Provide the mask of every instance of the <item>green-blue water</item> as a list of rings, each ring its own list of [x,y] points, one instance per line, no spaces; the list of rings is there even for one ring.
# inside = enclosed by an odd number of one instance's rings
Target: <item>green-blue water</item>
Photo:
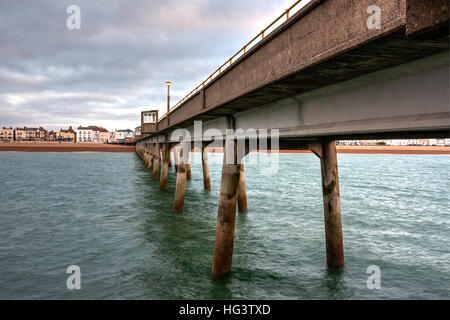
[[[192,169],[193,179],[187,183],[185,210],[181,215],[172,211],[176,175],[170,167],[167,192],[159,192],[159,181],[153,181],[150,174],[135,154],[96,153],[30,153],[0,152],[0,299],[50,299],[119,299],[247,299],[449,299],[450,249],[449,216],[450,156],[366,155],[338,155],[339,165],[344,244],[346,265],[341,272],[329,271],[326,267],[320,169],[319,160],[310,154],[280,154],[280,169],[276,176],[261,176],[258,164],[247,164],[245,168],[249,213],[237,215],[232,273],[226,279],[212,279],[210,275],[220,182],[220,164],[210,164],[212,191],[204,191],[199,154],[193,154]],[[66,268],[73,263],[81,268],[81,290],[68,290],[66,286]],[[366,268],[375,264],[381,268],[381,290],[368,290]],[[222,154],[209,154],[211,159]]]

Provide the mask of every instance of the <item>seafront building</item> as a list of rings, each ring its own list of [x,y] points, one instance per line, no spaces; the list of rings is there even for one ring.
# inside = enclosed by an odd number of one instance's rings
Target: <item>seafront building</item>
[[[26,127],[22,128],[16,128],[14,132],[15,136],[14,140],[17,141],[47,141],[48,139],[48,131],[41,127],[37,128],[29,128]]]
[[[76,133],[76,141],[79,142],[105,143],[108,142],[109,135],[105,134],[109,132],[104,128],[96,126],[92,126],[84,127],[81,126],[77,128]]]
[[[72,128],[72,126],[70,126],[69,129],[65,130],[61,129],[55,135],[55,140],[60,141],[75,141],[76,139],[76,133]]]
[[[112,142],[124,142],[127,140],[134,139],[134,133],[132,130],[128,129],[123,129],[121,130],[116,130],[114,133],[114,141]]]
[[[76,133],[76,142],[80,143],[83,142],[97,142],[98,136],[98,131],[96,136],[94,130],[93,131],[91,127],[83,127],[81,126],[77,128]]]
[[[110,132],[106,129],[101,127],[99,128],[98,129],[99,132],[98,137],[98,142],[101,143],[107,143],[111,142],[110,139]]]
[[[2,127],[4,128],[0,129],[0,141],[14,141],[14,130],[11,126],[10,128]]]
[[[48,134],[48,139],[46,140],[51,141],[56,141],[56,131],[55,133],[52,129],[52,131],[49,131]]]
[[[75,131],[71,126],[66,130],[61,128],[58,132],[48,131],[42,127],[36,128],[23,126],[23,128],[19,127],[15,128],[11,127],[4,127],[0,128],[0,142],[17,141],[64,141],[100,143],[106,143],[129,142],[134,140],[135,134],[134,130],[127,129],[115,130],[111,132],[104,128],[99,126],[92,125],[90,126],[79,126]],[[140,127],[138,127],[138,137],[140,137]]]
[[[336,145],[353,146],[380,146],[384,145],[389,146],[450,146],[450,139],[395,139],[391,140],[348,140],[338,141]]]
[[[125,129],[119,130],[116,129],[115,131],[109,132],[109,141],[107,142],[112,143],[125,142],[134,141],[135,132],[129,129]]]

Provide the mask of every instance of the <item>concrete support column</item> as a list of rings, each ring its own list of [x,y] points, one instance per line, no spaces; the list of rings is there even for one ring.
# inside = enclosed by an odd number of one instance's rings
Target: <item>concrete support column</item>
[[[239,212],[246,212],[248,211],[247,202],[246,191],[245,180],[244,165],[243,160],[240,167],[240,175],[238,189],[238,208]]]
[[[162,162],[160,178],[160,190],[165,191],[167,187],[167,183],[168,171],[170,155],[170,147],[169,145],[165,143],[162,148]]]
[[[187,179],[190,180],[192,179],[191,168],[191,153],[189,150],[189,153],[187,157],[186,168],[187,175]]]
[[[153,155],[154,155],[153,174],[152,176],[153,180],[157,180],[158,179],[158,175],[160,156],[160,148],[159,143],[156,143],[154,146]]]
[[[184,208],[184,202],[186,186],[186,164],[187,158],[183,153],[183,147],[180,151],[180,154],[177,172],[177,177],[175,194],[174,205],[174,211],[178,212],[182,212]]]
[[[170,145],[168,145],[169,150],[168,151],[168,167],[172,167],[172,163],[171,152]]]
[[[146,150],[144,147],[141,151],[140,149],[140,156],[143,163],[147,168]]]
[[[149,152],[149,149],[145,149],[144,154],[144,163],[148,170],[151,170],[152,162],[151,156]]]
[[[214,253],[212,264],[212,274],[216,276],[226,274],[230,272],[232,263],[232,257],[234,241],[234,231],[236,215],[237,197],[240,174],[241,160],[236,159],[236,147],[233,148],[234,158],[235,158],[234,163],[227,163],[226,158],[226,146],[224,149],[224,157],[222,170],[221,183],[219,202]]]
[[[177,147],[174,147],[173,149],[174,155],[175,169],[176,173],[178,171],[179,161],[179,152]]]
[[[339,267],[344,265],[344,254],[341,217],[340,198],[337,160],[336,145],[335,141],[327,141],[322,143],[321,171],[322,179],[322,187],[324,211],[326,245],[327,265],[330,267]]]
[[[152,171],[153,165],[152,147],[153,146],[149,146],[147,150],[146,151],[147,167],[149,171]]]
[[[206,149],[206,148],[203,144],[202,146],[202,151],[201,149],[202,157],[202,167],[203,171],[204,189],[207,190],[211,190],[210,177],[209,167],[208,160],[208,155]]]

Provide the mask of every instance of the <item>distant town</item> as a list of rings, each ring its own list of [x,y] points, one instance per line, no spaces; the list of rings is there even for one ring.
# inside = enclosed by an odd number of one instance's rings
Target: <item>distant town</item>
[[[134,131],[129,129],[117,130],[111,132],[102,127],[90,125],[86,127],[80,126],[74,130],[71,125],[68,129],[61,129],[58,131],[49,131],[42,127],[35,128],[31,127],[16,128],[10,127],[3,127],[0,130],[0,142],[25,141],[51,141],[85,143],[122,143],[133,142],[135,138],[135,134]]]
[[[394,140],[348,140],[338,141],[336,145],[347,146],[384,146],[382,145],[391,146],[438,146],[442,147],[446,146],[450,147],[450,139],[396,139]]]

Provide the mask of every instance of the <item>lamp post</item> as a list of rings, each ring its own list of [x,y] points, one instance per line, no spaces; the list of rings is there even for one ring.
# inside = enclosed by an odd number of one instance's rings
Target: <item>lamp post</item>
[[[171,82],[166,82],[167,90],[168,88],[167,95],[167,114],[169,114],[170,110],[170,90]]]

